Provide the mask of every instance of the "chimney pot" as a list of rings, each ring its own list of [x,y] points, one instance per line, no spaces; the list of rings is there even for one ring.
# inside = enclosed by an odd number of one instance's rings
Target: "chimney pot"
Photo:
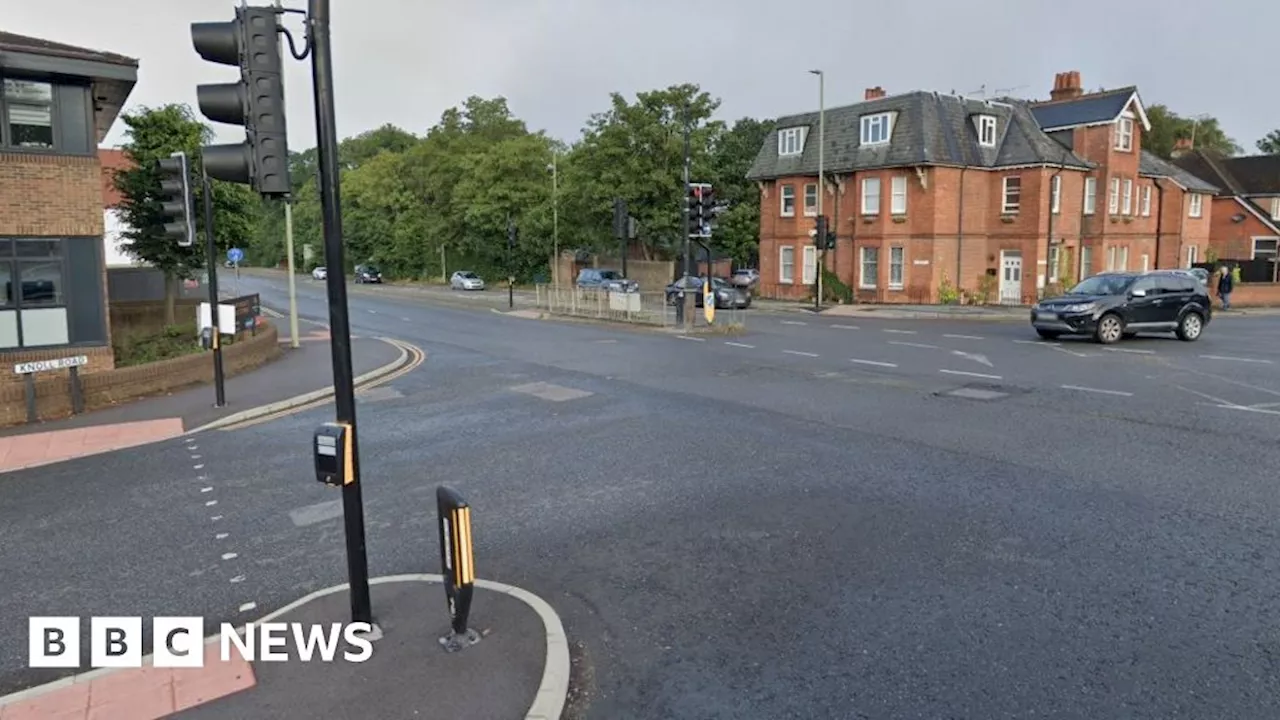
[[[875,87],[866,89],[864,97],[865,100],[871,100],[885,97],[887,92],[880,86]]]
[[[1055,76],[1054,87],[1051,93],[1051,100],[1065,100],[1080,97],[1083,93],[1081,75],[1079,71],[1058,72]]]

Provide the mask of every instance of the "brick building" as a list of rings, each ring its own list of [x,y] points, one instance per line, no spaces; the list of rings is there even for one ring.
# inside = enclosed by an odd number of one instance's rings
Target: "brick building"
[[[134,164],[122,149],[99,148],[98,154],[102,170],[104,218],[104,252],[105,262],[108,267],[130,265],[134,264],[134,258],[127,251],[127,241],[121,236],[127,226],[118,207],[124,200],[114,184],[116,172],[132,169]]]
[[[9,363],[82,354],[90,357],[90,371],[114,366],[107,319],[103,242],[104,204],[103,172],[97,150],[136,84],[137,60],[0,31],[0,265],[0,362]]]
[[[1271,155],[1225,158],[1203,151],[1184,149],[1175,159],[1174,164],[1207,179],[1222,189],[1212,199],[1212,224],[1209,243],[1218,257],[1233,260],[1277,259],[1280,236],[1280,156]]]
[[[1066,284],[1102,270],[1181,266],[1202,256],[1208,239],[1210,205],[1201,198],[1217,188],[1141,149],[1142,132],[1150,127],[1135,87],[1084,95],[1078,72],[1059,73],[1049,101],[983,100],[919,91],[889,97],[881,88],[867,89],[863,103],[826,110],[823,209],[836,233],[836,249],[825,254],[824,264],[864,302],[938,302],[947,284],[971,298],[1017,304],[1032,301],[1046,285]],[[819,254],[809,236],[817,216],[818,112],[780,118],[748,175],[761,189],[760,294],[769,297],[811,298]]]

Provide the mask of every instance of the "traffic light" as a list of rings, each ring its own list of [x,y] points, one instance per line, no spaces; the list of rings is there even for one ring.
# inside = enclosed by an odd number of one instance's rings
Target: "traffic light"
[[[836,235],[833,229],[830,228],[828,220],[825,216],[817,216],[815,219],[814,243],[817,248],[824,250],[833,250],[836,246]]]
[[[178,247],[192,247],[195,239],[195,220],[188,159],[184,152],[178,152],[157,161],[157,169],[161,176],[161,194],[162,212],[165,217],[164,232],[166,237],[176,239]]]
[[[214,145],[203,148],[204,167],[209,176],[220,180],[249,185],[261,195],[284,196],[291,192],[281,57],[277,33],[277,10],[272,7],[237,7],[235,21],[191,23],[193,47],[202,58],[211,62],[240,67],[240,82],[197,85],[197,101],[201,113],[210,120],[246,127],[246,142]]]
[[[714,218],[715,198],[714,188],[710,185],[704,185],[702,189],[701,198],[701,216],[705,225],[710,226]]]
[[[710,184],[696,183],[689,186],[689,194],[687,199],[690,219],[690,235],[694,237],[710,237],[710,206],[707,202],[713,202],[714,198]]]

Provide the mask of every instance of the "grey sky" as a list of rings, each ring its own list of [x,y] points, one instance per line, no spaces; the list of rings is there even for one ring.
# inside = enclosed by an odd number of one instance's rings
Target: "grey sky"
[[[338,130],[343,137],[389,122],[419,133],[434,124],[442,112],[470,95],[507,97],[514,112],[535,128],[567,140],[576,139],[588,114],[605,109],[609,91],[633,92],[693,81],[723,100],[722,117],[770,117],[817,108],[818,87],[808,68],[824,69],[828,107],[860,100],[865,87],[881,85],[890,93],[921,89],[970,93],[983,88],[1031,98],[1047,98],[1056,71],[1080,70],[1087,90],[1136,84],[1147,104],[1164,103],[1182,115],[1213,113],[1247,153],[1265,132],[1280,126],[1280,93],[1265,91],[1269,54],[1280,19],[1280,4],[1270,0],[1228,0],[1200,7],[1155,1],[1074,0],[1068,4],[1035,0],[900,0],[888,3],[811,0],[805,3],[756,0],[697,2],[670,0],[333,0]],[[5,30],[139,57],[140,77],[131,104],[195,103],[195,84],[234,79],[236,69],[202,62],[190,47],[189,22],[231,19],[235,3],[222,0],[11,0],[5,10]],[[309,64],[290,61],[287,79],[292,147],[300,150],[314,143]],[[238,139],[234,129],[215,124],[224,140]],[[301,38],[300,15],[286,23]],[[286,0],[287,7],[305,8],[304,0]],[[122,139],[118,124],[107,143]]]

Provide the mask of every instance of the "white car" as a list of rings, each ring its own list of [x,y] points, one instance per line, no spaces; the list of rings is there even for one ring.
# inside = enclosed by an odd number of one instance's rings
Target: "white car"
[[[458,290],[484,290],[485,286],[484,281],[472,271],[457,271],[451,277],[450,283],[451,289]]]
[[[319,266],[314,268],[311,274],[314,280],[325,280],[327,277],[327,268],[324,266]]]

